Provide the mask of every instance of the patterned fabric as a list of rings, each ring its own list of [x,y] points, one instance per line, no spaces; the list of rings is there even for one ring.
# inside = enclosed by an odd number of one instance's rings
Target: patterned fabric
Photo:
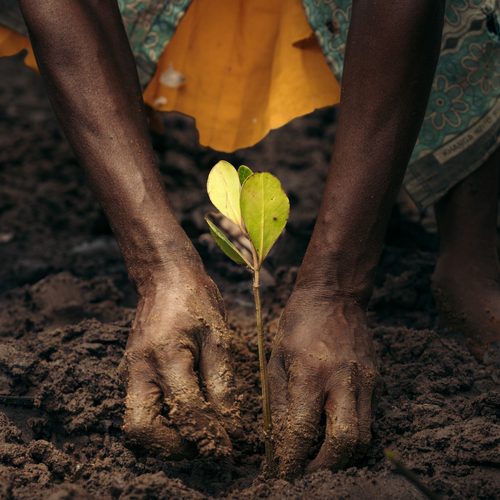
[[[500,132],[500,57],[499,0],[447,0],[441,52],[425,118],[403,184],[419,207],[424,208],[439,199],[453,186],[480,166],[498,145]],[[137,63],[141,82],[145,86],[154,74],[156,63],[192,0],[118,0]],[[302,0],[307,17],[327,61],[337,79],[341,82],[344,54],[352,7],[352,0]]]
[[[28,31],[23,18],[18,4],[18,0],[0,0],[0,24],[13,30],[16,32],[25,36],[28,36]]]
[[[499,0],[447,0],[441,52],[424,121],[403,184],[420,208],[424,208],[442,197],[451,187],[471,173],[483,163],[498,145],[500,128],[500,57]],[[351,13],[352,0],[302,0],[306,13],[327,61],[338,80],[342,78],[343,60]]]
[[[175,29],[184,15],[192,0],[118,0],[118,4],[135,59],[141,84],[144,88],[148,84],[155,72],[157,62],[174,33]]]
[[[325,57],[335,76],[340,83],[341,81],[345,48],[351,15],[352,5],[352,0],[302,0],[303,5],[310,24],[314,32]]]
[[[452,187],[480,166],[500,143],[500,0],[447,0],[441,53],[424,121],[405,176],[404,185],[420,208],[424,208],[440,198]],[[192,0],[117,0],[136,61],[141,83],[145,88],[155,73],[156,64],[189,6]],[[327,61],[337,79],[341,82],[344,54],[353,0],[302,0],[307,17]],[[18,24],[22,25],[19,10],[12,0],[4,0],[0,14],[0,23],[20,31]]]

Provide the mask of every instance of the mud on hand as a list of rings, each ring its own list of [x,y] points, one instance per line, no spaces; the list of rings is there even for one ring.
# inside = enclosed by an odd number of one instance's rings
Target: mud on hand
[[[292,295],[282,316],[269,365],[270,384],[273,418],[273,434],[276,450],[275,458],[279,477],[290,480],[305,472],[314,472],[321,469],[336,471],[351,465],[365,454],[371,440],[371,427],[380,393],[381,386],[370,332],[366,326],[363,312],[356,305],[314,303],[307,305]],[[323,411],[326,415],[326,436],[318,455],[306,465],[309,451],[317,436],[317,431]]]
[[[214,284],[210,282],[207,286],[180,286],[175,292],[172,287],[158,291],[154,295],[140,298],[136,318],[119,371],[127,391],[124,430],[133,441],[145,447],[164,460],[179,460],[199,455],[219,458],[231,454],[232,446],[229,436],[236,438],[242,436],[242,426],[236,404],[236,391],[229,351],[229,335],[222,298]],[[168,408],[168,416],[162,411],[165,403]],[[202,387],[194,368],[199,371]]]

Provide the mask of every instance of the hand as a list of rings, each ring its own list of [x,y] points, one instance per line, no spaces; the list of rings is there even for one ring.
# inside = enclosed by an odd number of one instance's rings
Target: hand
[[[231,454],[232,448],[229,436],[240,437],[242,430],[239,414],[236,408],[236,393],[229,353],[229,336],[226,313],[222,298],[215,284],[205,275],[182,272],[171,274],[169,282],[140,296],[135,322],[127,344],[125,355],[119,369],[127,389],[124,431],[135,441],[152,451],[161,459],[176,460],[193,457],[197,455],[220,457]],[[164,402],[168,408],[168,415],[161,410]],[[195,369],[199,370],[203,391],[200,385]]]
[[[327,468],[335,471],[350,465],[365,454],[371,439],[371,427],[380,391],[380,377],[378,373],[372,339],[365,322],[364,312],[355,303],[344,300],[326,302],[309,294],[295,291],[288,302],[281,319],[269,365],[275,456],[279,476],[286,479],[293,479],[302,473],[311,446],[316,438],[321,416],[324,410],[327,419],[325,440],[316,458],[306,466],[307,473]]]

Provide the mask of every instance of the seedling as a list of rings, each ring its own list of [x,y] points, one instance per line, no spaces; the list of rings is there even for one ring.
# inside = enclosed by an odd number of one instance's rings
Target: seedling
[[[246,265],[253,274],[253,287],[256,309],[259,359],[260,365],[263,407],[266,461],[269,472],[273,475],[272,421],[270,403],[269,385],[266,360],[260,296],[260,270],[266,256],[285,226],[289,215],[289,201],[278,179],[270,173],[261,172],[253,173],[247,166],[240,166],[237,172],[229,162],[221,161],[214,166],[209,175],[207,185],[208,194],[215,207],[226,217],[238,226],[242,233],[249,240],[252,259],[251,263],[212,222],[207,219],[213,238],[227,256],[237,263]]]

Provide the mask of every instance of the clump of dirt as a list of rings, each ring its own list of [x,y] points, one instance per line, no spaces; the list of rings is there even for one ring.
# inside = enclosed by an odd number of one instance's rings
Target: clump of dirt
[[[162,462],[128,440],[123,432],[124,393],[116,373],[133,319],[136,297],[126,278],[124,265],[108,226],[57,124],[38,76],[26,69],[18,58],[0,60],[0,246],[2,266],[0,270],[0,394],[33,398],[33,407],[0,405],[0,499],[203,499],[208,497],[295,499],[423,498],[383,457],[383,448],[390,448],[444,499],[496,499],[500,490],[500,371],[478,363],[467,351],[462,338],[439,329],[430,284],[437,240],[431,212],[421,219],[402,194],[393,213],[369,314],[385,388],[373,429],[373,442],[364,459],[350,469],[334,474],[325,470],[290,482],[262,479],[263,443],[257,344],[250,273],[229,261],[210,239],[203,217],[212,208],[204,189],[208,171],[220,158],[278,175],[292,204],[290,223],[267,261],[268,276],[262,298],[265,326],[269,345],[294,282],[313,227],[320,200],[336,125],[333,109],[320,110],[275,131],[255,147],[228,156],[199,146],[192,120],[173,114],[164,117],[165,134],[153,136],[160,168],[177,215],[224,296],[228,308],[238,388],[241,395],[244,434],[234,445],[234,456],[224,459],[198,458],[190,461]]]

